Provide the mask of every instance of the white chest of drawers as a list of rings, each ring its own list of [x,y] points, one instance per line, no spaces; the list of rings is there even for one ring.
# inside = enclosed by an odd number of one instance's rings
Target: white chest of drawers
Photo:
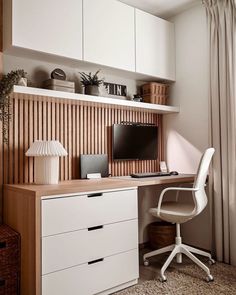
[[[42,225],[41,229],[42,253],[42,295],[50,295],[54,294],[61,295],[79,295],[110,294],[118,290],[136,283],[138,276],[138,234],[137,189],[121,189],[117,190],[101,192],[100,191],[89,194],[81,194],[69,196],[47,197],[41,199],[41,219]]]

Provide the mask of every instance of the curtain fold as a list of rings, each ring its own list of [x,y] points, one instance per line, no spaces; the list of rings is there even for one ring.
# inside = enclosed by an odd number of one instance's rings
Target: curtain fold
[[[209,45],[209,113],[210,144],[216,148],[216,152],[213,160],[212,171],[210,178],[210,191],[212,207],[213,223],[213,249],[218,260],[235,265],[236,265],[236,119],[235,76],[236,68],[235,60],[236,20],[236,7],[235,0],[205,0],[203,3],[206,9],[208,25]]]

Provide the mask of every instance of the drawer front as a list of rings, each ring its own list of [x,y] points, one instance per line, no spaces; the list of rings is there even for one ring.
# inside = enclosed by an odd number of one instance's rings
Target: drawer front
[[[138,249],[123,253],[105,258],[105,259],[92,264],[85,264],[75,267],[70,268],[43,276],[42,279],[42,295],[50,295],[54,294],[61,295],[90,295],[98,293],[138,278]]]
[[[42,274],[45,274],[88,262],[94,260],[134,249],[138,247],[138,220],[133,220],[106,225],[102,227],[98,227],[67,233],[42,238]]]
[[[137,190],[123,190],[125,191],[108,192],[99,194],[77,196],[42,200],[42,236],[46,236],[83,229],[99,225],[103,225],[137,218]]]

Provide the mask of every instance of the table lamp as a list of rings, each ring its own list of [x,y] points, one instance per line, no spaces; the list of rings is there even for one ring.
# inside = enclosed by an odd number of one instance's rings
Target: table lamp
[[[39,140],[34,142],[30,147],[26,153],[26,156],[35,157],[35,184],[57,184],[59,180],[59,156],[65,156],[69,154],[67,152],[59,141],[55,140],[47,141],[43,141]]]

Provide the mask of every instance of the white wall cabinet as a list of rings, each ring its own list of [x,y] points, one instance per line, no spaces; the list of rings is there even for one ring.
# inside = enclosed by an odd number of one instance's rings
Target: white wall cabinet
[[[7,25],[7,35],[5,40],[8,47],[14,46],[56,55],[76,59],[82,59],[82,0],[69,0],[65,1],[51,0],[19,0],[4,0],[5,12],[7,12],[5,21],[9,22],[11,20],[11,26]]]
[[[162,19],[140,10],[136,9],[136,70],[137,72],[169,80],[175,80],[175,47],[174,26],[173,24]]]
[[[36,54],[40,52],[47,53],[47,61],[52,61],[52,55],[66,58],[62,62],[71,65],[71,60],[78,65],[82,61],[97,64],[93,67],[98,68],[98,65],[133,72],[134,78],[156,78],[175,81],[175,52],[174,25],[164,20],[115,0],[69,0],[65,1],[51,0],[4,0],[4,50],[8,50],[10,54],[27,56],[32,53],[33,58],[44,58],[45,55]],[[60,58],[56,62],[61,63]],[[24,49],[32,50],[30,52]]]
[[[95,63],[130,71],[135,71],[135,35],[134,8],[115,0],[84,0],[84,60]]]

